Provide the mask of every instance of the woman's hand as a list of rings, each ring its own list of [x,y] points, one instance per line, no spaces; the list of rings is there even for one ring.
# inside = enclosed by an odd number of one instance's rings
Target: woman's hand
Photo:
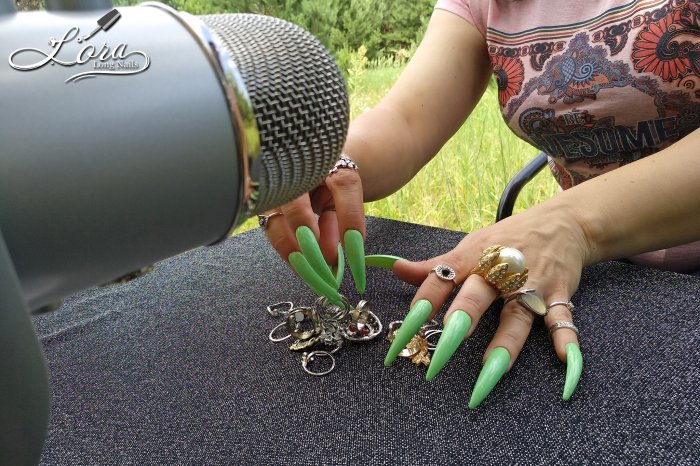
[[[366,285],[364,246],[365,226],[362,183],[356,165],[346,156],[342,156],[327,178],[315,189],[274,211],[262,216],[266,234],[271,244],[316,294],[327,297],[331,302],[343,306],[338,290],[342,279],[344,265],[342,244],[345,248],[352,275],[358,292],[364,293]],[[333,272],[328,264],[333,266]]]
[[[482,315],[500,294],[497,288],[480,275],[471,273],[487,248],[497,245],[518,249],[524,256],[529,278],[521,289],[535,289],[542,298],[528,291],[520,299],[540,313],[547,312],[544,323],[549,329],[557,322],[573,322],[571,310],[564,304],[558,304],[546,309],[551,303],[567,303],[578,287],[582,268],[589,255],[587,240],[583,230],[567,212],[556,207],[557,202],[548,202],[468,235],[452,250],[443,255],[421,262],[398,260],[393,264],[393,271],[399,278],[420,287],[386,357],[385,364],[389,365],[422,325],[433,317],[454,290],[456,284],[462,285],[444,317],[444,329],[425,377],[430,381],[442,369],[462,341],[475,330]],[[517,299],[511,299],[504,307],[501,313],[499,326],[484,355],[484,366],[474,388],[469,406],[473,409],[480,404],[519,355],[537,315],[528,309]],[[555,351],[561,361],[567,363],[567,375],[563,398],[568,399],[574,391],[581,372],[582,360],[576,333],[568,327],[552,333]],[[445,265],[456,271],[454,282],[431,272],[437,265]]]

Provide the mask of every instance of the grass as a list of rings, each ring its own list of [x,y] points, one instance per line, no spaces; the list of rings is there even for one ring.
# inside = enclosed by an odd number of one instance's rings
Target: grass
[[[365,211],[369,215],[468,232],[493,223],[500,196],[508,180],[539,151],[517,137],[506,127],[499,111],[496,86],[493,81],[475,110],[463,126],[444,146],[434,159],[421,170],[412,181],[388,198],[366,204]],[[376,105],[398,77],[403,68],[385,67],[368,69],[355,78],[350,96],[352,118]],[[515,207],[516,212],[543,201],[556,193],[557,185],[546,168],[522,190]],[[237,232],[257,226],[257,221],[249,220]]]

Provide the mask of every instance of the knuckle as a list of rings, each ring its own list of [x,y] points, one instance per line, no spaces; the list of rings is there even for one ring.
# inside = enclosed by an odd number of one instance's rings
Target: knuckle
[[[505,307],[502,311],[502,318],[506,317],[517,322],[521,324],[525,324],[529,327],[532,323],[534,321],[534,317],[532,313],[517,303],[513,303]]]
[[[456,304],[465,311],[473,310],[474,311],[480,311],[486,307],[487,307],[482,298],[476,295],[470,294],[465,294],[463,295],[459,295],[455,300]]]
[[[340,190],[345,191],[361,186],[361,180],[358,173],[354,170],[348,169],[341,169],[326,179],[326,184],[334,187]]]

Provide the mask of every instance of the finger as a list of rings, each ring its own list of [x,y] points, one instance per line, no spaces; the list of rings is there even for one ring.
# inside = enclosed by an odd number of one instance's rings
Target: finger
[[[332,195],[337,215],[339,232],[341,232],[349,266],[358,292],[364,293],[366,286],[365,256],[364,249],[365,221],[363,203],[363,191],[360,177],[356,170],[348,169],[340,169],[326,179],[326,186]]]
[[[412,305],[401,326],[397,331],[385,359],[385,365],[390,365],[402,350],[422,327],[437,311],[452,292],[455,286],[454,279],[464,278],[457,275],[449,280],[438,277],[438,273],[429,273],[430,269],[424,269],[426,277],[413,300]],[[456,272],[454,263],[447,255],[437,259],[442,264],[452,268]],[[430,262],[423,262],[426,267]]]
[[[564,327],[559,328],[555,331],[552,330],[557,327],[558,323],[564,323],[573,325],[573,314],[572,316],[573,305],[567,300],[554,298],[549,303],[563,303],[548,306],[548,312],[545,318],[545,326],[550,329],[550,333],[555,350],[560,360],[566,364],[566,375],[562,399],[567,402],[574,392],[579,382],[583,367],[583,358],[579,347],[578,334],[572,329]]]
[[[303,225],[296,228],[296,238],[302,253],[318,276],[326,282],[329,286],[336,287],[335,278],[324,258],[316,237],[309,227]]]
[[[276,215],[269,218],[264,228],[265,235],[267,236],[268,240],[273,247],[284,260],[288,262],[288,256],[293,252],[300,251],[293,231],[285,219],[283,215]],[[271,211],[266,214],[269,215]]]
[[[316,274],[330,286],[335,287],[336,285],[335,279],[327,263],[326,263],[318,243],[319,229],[314,212],[313,211],[308,193],[281,207],[282,211],[290,227],[295,233],[297,242],[301,251]]]
[[[291,266],[302,278],[306,283],[317,295],[326,297],[335,304],[343,308],[345,307],[341,297],[335,287],[335,280],[332,286],[327,283],[316,274],[304,255],[299,252],[293,252],[287,257]]]
[[[480,318],[497,296],[496,290],[485,282],[479,275],[471,275],[466,279],[457,295],[454,299],[444,319],[444,328],[436,347],[426,374],[426,379],[431,380],[441,371],[466,337],[476,326]]]
[[[516,301],[512,301],[505,305],[501,313],[499,326],[485,353],[484,364],[473,389],[469,404],[470,409],[475,409],[490,393],[515,360],[520,352],[530,332],[534,316],[532,312],[526,309]]]
[[[551,333],[552,341],[558,358],[565,363],[566,361],[566,346],[570,343],[574,343],[578,346],[578,335],[572,330],[564,328]],[[557,322],[569,322],[573,323],[573,318],[572,311],[566,306],[562,304],[558,304],[553,306],[549,305],[547,314],[544,320],[546,328],[549,329]],[[550,296],[548,302],[551,303],[555,302],[566,303],[569,299],[559,299]]]
[[[338,227],[338,221],[336,211],[331,209],[319,213],[318,224],[320,232],[319,245],[326,263],[332,266],[338,264],[338,245],[340,242],[340,237]]]

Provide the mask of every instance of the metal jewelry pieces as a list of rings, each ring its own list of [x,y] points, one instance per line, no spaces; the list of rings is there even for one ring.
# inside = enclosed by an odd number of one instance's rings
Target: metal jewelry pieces
[[[456,273],[454,269],[448,266],[443,264],[438,264],[435,268],[431,270],[428,274],[429,275],[434,273],[438,278],[444,281],[452,282],[455,287],[457,286],[457,282],[455,281]]]
[[[382,324],[378,317],[372,312],[368,301],[360,301],[354,309],[345,297],[341,295],[342,307],[332,303],[325,297],[318,298],[311,307],[305,306],[295,306],[290,302],[283,302],[267,306],[267,312],[273,317],[283,317],[284,321],[273,328],[269,335],[269,339],[274,342],[284,341],[289,338],[293,340],[288,349],[294,351],[304,351],[302,358],[302,369],[312,375],[324,375],[330,373],[335,367],[335,359],[333,354],[340,350],[346,342],[362,342],[374,339],[382,332]],[[311,362],[321,358],[330,358],[330,368],[319,370],[309,369]],[[287,329],[287,335],[282,336],[278,330],[283,327]]]
[[[345,169],[360,170],[357,164],[345,154],[341,154],[340,158],[335,164],[333,168],[329,172],[329,176],[334,174],[340,169]]]
[[[283,215],[283,212],[279,211],[275,211],[268,214],[261,214],[257,215],[259,226],[264,229],[266,229],[268,223],[271,218],[278,215]]]
[[[567,307],[567,309],[572,313],[575,307],[571,301],[555,301],[547,305],[547,310],[555,306],[557,306],[561,305]]]
[[[528,276],[528,271],[525,265],[525,259],[523,253],[516,249],[499,245],[494,245],[484,250],[477,264],[474,268],[471,273],[482,276],[500,295],[514,291],[523,286],[527,280]]]
[[[515,299],[518,303],[531,312],[538,316],[546,316],[548,312],[548,308],[545,304],[544,300],[541,294],[534,289],[526,289],[520,290],[506,297],[504,301],[504,305]]]
[[[414,335],[407,345],[398,355],[399,357],[410,358],[411,362],[416,365],[423,365],[428,366],[430,363],[429,351],[434,351],[436,345],[429,342],[429,339],[442,333],[442,330],[437,329],[437,323],[433,320],[422,326],[416,335]],[[401,327],[403,320],[390,322],[386,338],[389,342],[393,341],[397,330]]]
[[[318,376],[322,376],[327,374],[333,371],[335,367],[335,359],[331,353],[324,351],[313,351],[309,353],[305,352],[302,355],[302,367],[304,371],[311,375]],[[330,358],[331,363],[330,367],[324,371],[318,372],[314,372],[309,369],[309,364],[314,361],[318,358],[325,358]]]
[[[554,332],[560,329],[569,329],[575,332],[578,337],[579,331],[577,327],[572,322],[564,321],[556,321],[549,329],[550,338]]]

